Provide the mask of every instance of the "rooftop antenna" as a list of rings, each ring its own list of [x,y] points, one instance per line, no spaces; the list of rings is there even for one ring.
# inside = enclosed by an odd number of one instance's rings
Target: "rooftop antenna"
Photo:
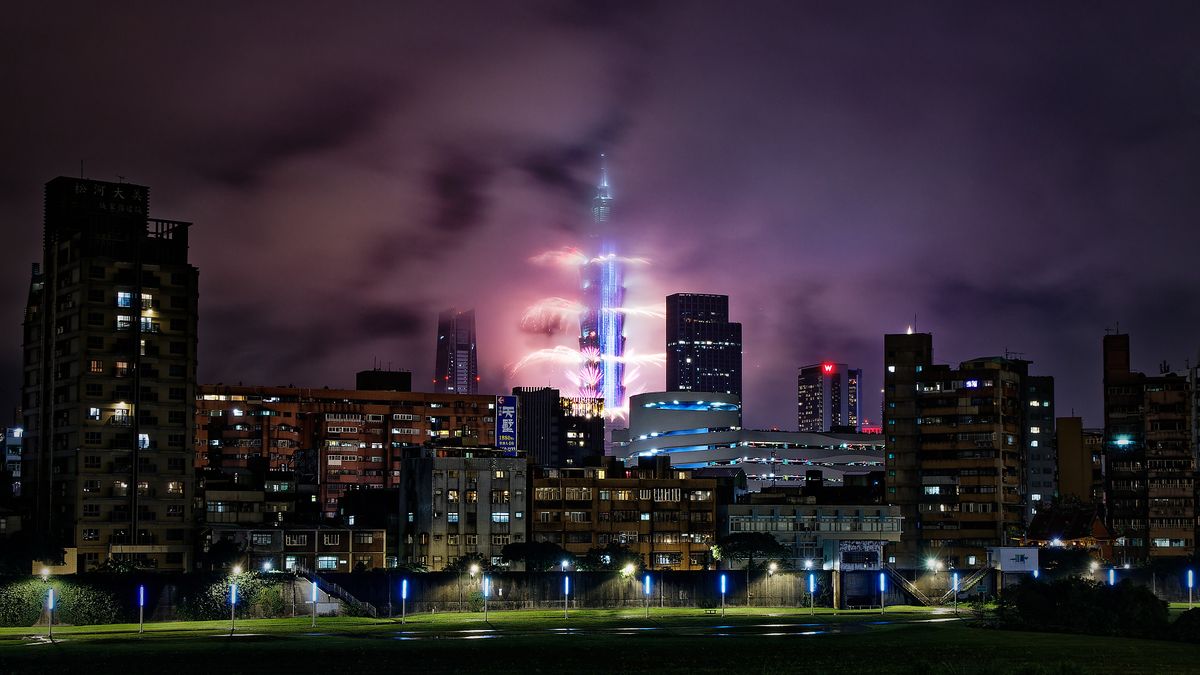
[[[118,180],[118,183],[124,183],[126,177],[122,175],[118,174],[116,176]]]

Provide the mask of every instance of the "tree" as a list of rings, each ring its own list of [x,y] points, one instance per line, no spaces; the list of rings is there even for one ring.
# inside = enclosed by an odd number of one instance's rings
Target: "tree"
[[[573,556],[559,545],[551,542],[518,542],[505,545],[501,552],[502,559],[506,562],[523,562],[527,571],[543,572],[560,565],[563,560],[573,560]]]
[[[578,561],[578,567],[583,570],[596,571],[624,571],[630,564],[637,570],[641,570],[643,562],[640,555],[634,552],[624,545],[611,543],[603,547],[590,548],[585,557]]]
[[[468,572],[473,565],[483,572],[487,572],[491,571],[493,567],[488,559],[477,552],[473,552],[455,558],[447,564],[444,570],[450,572]]]
[[[754,566],[755,558],[764,561],[774,558],[782,558],[788,555],[789,549],[777,541],[772,535],[761,532],[745,532],[731,534],[721,538],[712,549],[714,560],[745,560],[747,605],[750,603],[750,571]]]

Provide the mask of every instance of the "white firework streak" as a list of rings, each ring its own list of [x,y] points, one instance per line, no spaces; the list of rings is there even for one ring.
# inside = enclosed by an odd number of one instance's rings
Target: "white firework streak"
[[[557,250],[546,251],[530,257],[529,260],[535,264],[552,265],[564,267],[580,267],[588,264],[609,261],[615,261],[627,264],[641,265],[650,264],[650,259],[642,257],[636,257],[618,256],[614,254],[590,258],[576,247],[564,247]]]
[[[521,328],[528,331],[543,331],[548,327],[559,326],[576,320],[588,309],[582,303],[562,297],[555,296],[542,299],[527,308],[521,318]],[[632,316],[655,318],[665,318],[665,313],[659,306],[647,305],[646,306],[613,308],[606,311]]]
[[[527,366],[537,363],[556,363],[566,366],[578,366],[588,362],[605,361],[637,366],[644,365],[665,366],[665,353],[645,354],[627,354],[621,357],[606,355],[589,356],[575,349],[560,345],[553,348],[540,349],[526,355],[509,369],[511,374],[515,374]]]

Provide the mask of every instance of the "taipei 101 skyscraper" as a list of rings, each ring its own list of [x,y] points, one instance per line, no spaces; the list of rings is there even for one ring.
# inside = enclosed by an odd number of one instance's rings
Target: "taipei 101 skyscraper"
[[[580,375],[582,396],[603,397],[605,407],[611,410],[623,408],[625,404],[624,369],[625,340],[624,331],[624,261],[617,256],[616,247],[608,230],[613,197],[609,182],[605,157],[601,154],[601,172],[592,206],[592,227],[589,239],[595,254],[581,269],[582,302],[585,308],[580,319],[580,350],[585,359]]]

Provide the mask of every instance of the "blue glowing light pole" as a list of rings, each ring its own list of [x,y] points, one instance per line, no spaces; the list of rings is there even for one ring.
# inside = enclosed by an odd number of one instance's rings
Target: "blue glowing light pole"
[[[810,615],[815,615],[815,593],[816,585],[814,572],[810,572],[808,576],[808,589],[810,597]]]
[[[885,610],[885,601],[886,579],[886,574],[881,571],[879,575],[879,586],[881,609],[881,614],[883,614]]]
[[[561,567],[564,579],[564,593],[563,597],[564,607],[564,619],[568,619],[568,606],[570,591],[570,579],[567,573],[568,561],[564,559],[561,563]]]
[[[957,616],[958,612],[959,581],[959,574],[956,570],[952,575],[952,585],[954,597],[954,611]]]
[[[726,583],[726,576],[723,572],[720,576],[721,606],[721,614],[723,618],[725,615],[725,596],[727,588]]]
[[[1193,605],[1194,572],[1194,571],[1189,569],[1187,572],[1187,579],[1188,593],[1189,599],[1188,601],[1189,609],[1191,609]]]
[[[139,585],[138,592],[139,622],[139,635],[143,633],[144,629],[144,617],[145,595],[145,589],[144,585]]]
[[[53,642],[53,636],[52,629],[54,617],[55,600],[53,588],[49,588],[47,595],[48,623],[48,638]]]
[[[235,625],[235,614],[237,598],[237,581],[232,581],[230,588],[230,597],[231,619],[231,626],[230,635],[234,635]]]
[[[1040,571],[1039,569],[1035,569],[1034,571],[1033,569],[1032,575],[1035,580],[1040,578]]]
[[[402,606],[402,624],[406,623],[406,604],[408,593],[408,581],[406,578],[402,580],[401,588]]]
[[[564,619],[568,618],[568,601],[570,593],[570,577],[564,574]]]
[[[1110,568],[1108,575],[1108,581],[1110,586],[1115,586],[1115,568]]]
[[[646,611],[646,618],[650,619],[650,600],[652,591],[651,590],[651,576],[647,573],[644,578],[644,591]]]
[[[491,585],[489,576],[485,575],[483,578],[483,583],[484,613],[484,619],[487,623],[488,609],[488,601],[490,594]]]
[[[314,629],[316,626],[318,606],[318,585],[315,579],[311,581],[311,592],[312,614],[312,621],[311,625]]]

